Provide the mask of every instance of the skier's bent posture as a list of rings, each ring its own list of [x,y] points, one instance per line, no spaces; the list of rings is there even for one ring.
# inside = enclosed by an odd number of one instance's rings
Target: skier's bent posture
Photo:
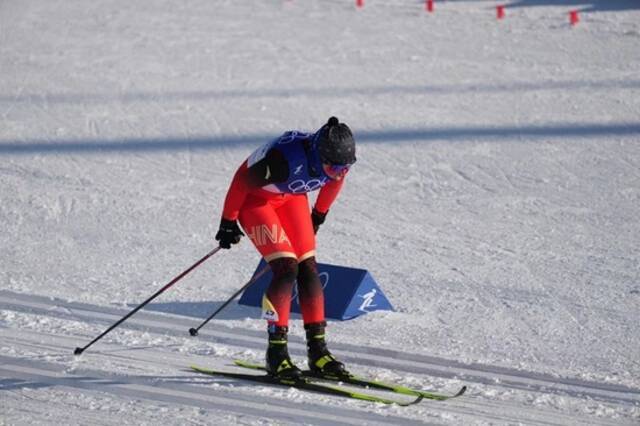
[[[288,132],[259,148],[244,161],[235,174],[225,200],[220,227],[216,235],[221,247],[228,249],[245,235],[238,226],[238,221],[257,249],[272,268],[273,278],[263,297],[263,318],[267,319],[269,341],[266,356],[266,366],[269,373],[281,377],[300,377],[302,371],[291,362],[287,347],[287,337],[292,289],[297,280],[299,299],[307,340],[309,368],[317,372],[335,375],[346,374],[345,366],[330,353],[325,342],[325,328],[324,297],[315,259],[315,235],[344,184],[344,179],[351,165],[355,164],[355,141],[349,127],[333,116],[316,133]],[[307,192],[320,190],[314,208],[310,213]]]

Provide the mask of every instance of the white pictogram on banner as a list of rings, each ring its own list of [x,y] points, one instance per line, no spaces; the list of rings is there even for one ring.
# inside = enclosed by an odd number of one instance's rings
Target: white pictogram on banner
[[[360,305],[359,310],[364,312],[368,312],[368,308],[372,308],[377,306],[373,303],[374,301],[375,295],[377,294],[377,290],[375,288],[363,295],[357,295],[362,298],[363,298],[363,303]]]

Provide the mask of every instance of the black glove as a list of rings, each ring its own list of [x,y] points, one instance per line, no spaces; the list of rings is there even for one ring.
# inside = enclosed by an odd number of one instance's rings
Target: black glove
[[[223,218],[220,223],[220,227],[215,237],[221,247],[225,249],[230,249],[232,244],[236,244],[240,241],[241,237],[245,235],[240,229],[236,221],[227,220]]]
[[[319,228],[324,222],[328,213],[329,212],[323,213],[321,213],[314,208],[312,211],[311,215],[312,225],[313,223],[314,234],[317,234],[317,232]]]

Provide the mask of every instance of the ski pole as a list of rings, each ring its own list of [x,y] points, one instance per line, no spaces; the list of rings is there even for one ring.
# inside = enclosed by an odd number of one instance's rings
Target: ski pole
[[[219,251],[222,247],[218,246],[212,250],[186,270],[177,276],[153,295],[122,318],[89,343],[83,347],[76,347],[74,351],[74,355],[80,355],[89,347],[99,340],[108,333],[126,320],[146,305],[181,279],[209,258]]]
[[[190,328],[189,333],[193,336],[197,336],[200,329],[205,325],[221,311],[229,304],[242,292],[254,283],[271,268],[268,264],[264,267],[245,284],[237,291],[224,303],[212,314],[202,323],[196,328]]]

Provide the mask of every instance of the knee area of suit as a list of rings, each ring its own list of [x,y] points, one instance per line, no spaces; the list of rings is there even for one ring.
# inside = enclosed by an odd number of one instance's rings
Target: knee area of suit
[[[295,281],[298,275],[299,270],[297,260],[292,258],[284,257],[286,258],[279,258],[274,260],[269,263],[271,267],[275,280],[282,281],[291,282]]]
[[[315,257],[311,257],[301,262],[298,266],[298,273],[297,277],[299,282],[307,282],[312,280],[318,276],[317,265]]]

